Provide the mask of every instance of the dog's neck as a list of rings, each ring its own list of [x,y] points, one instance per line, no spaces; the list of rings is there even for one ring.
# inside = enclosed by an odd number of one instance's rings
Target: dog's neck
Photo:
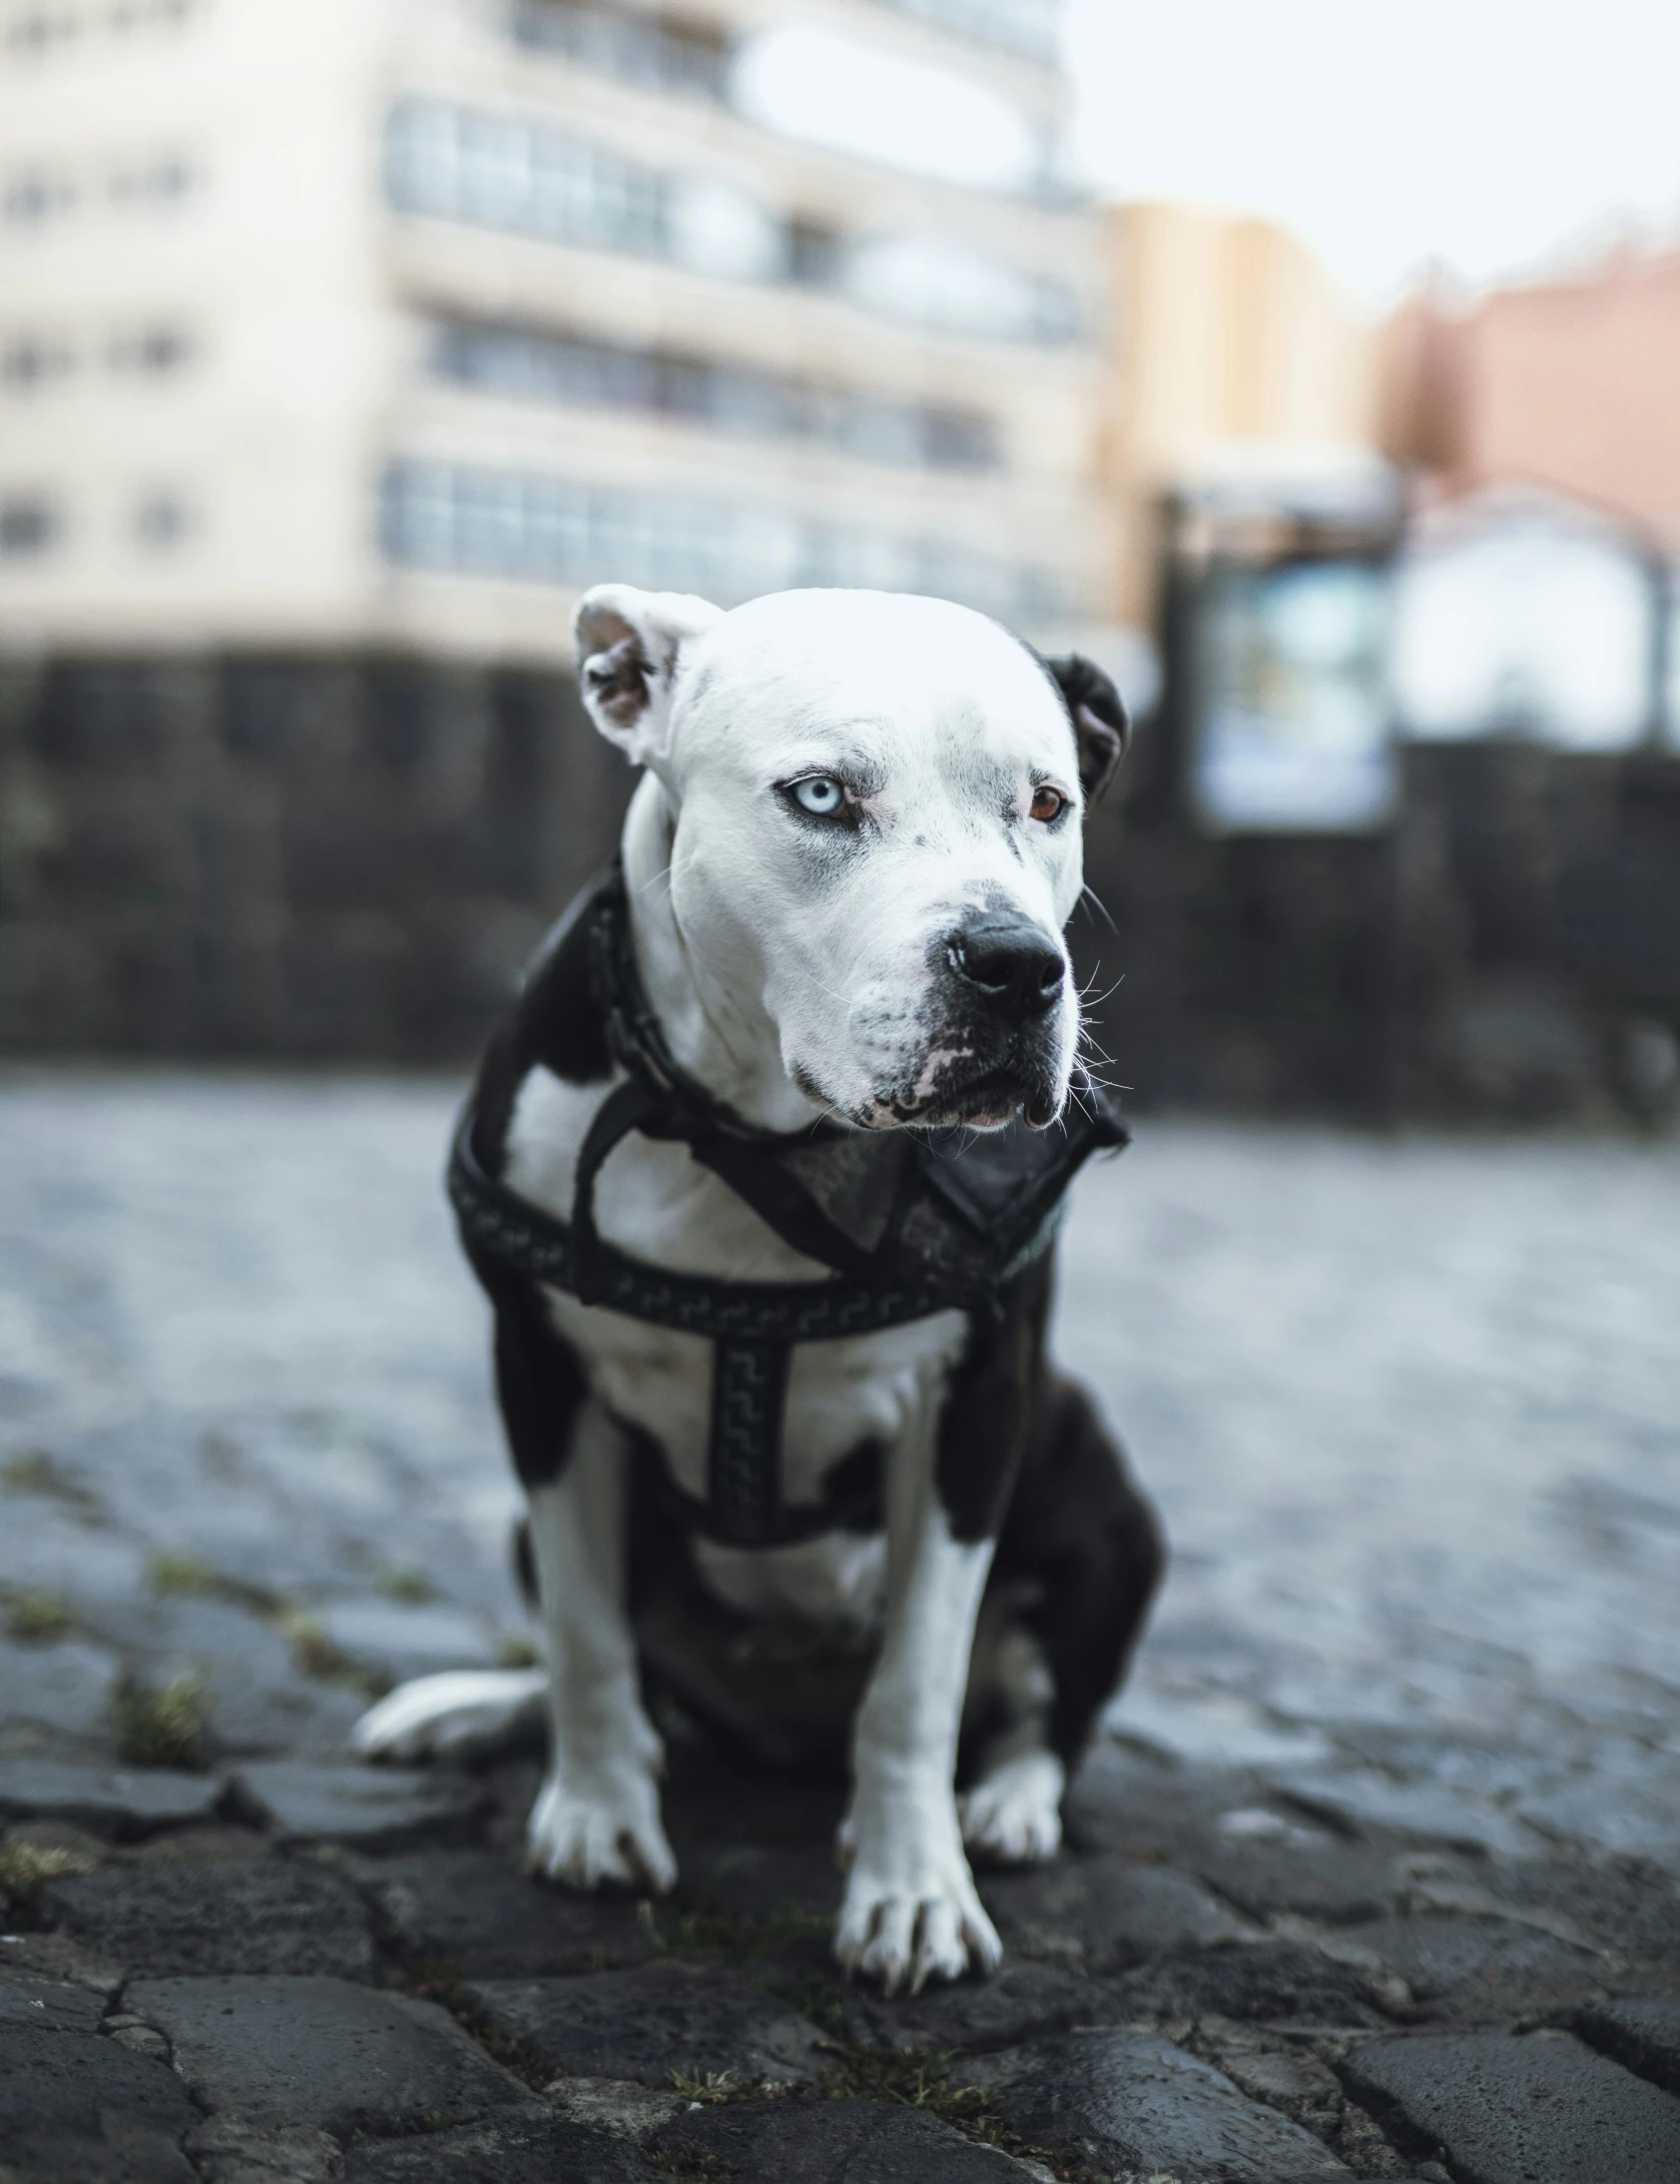
[[[764,1010],[762,997],[723,982],[697,962],[683,934],[672,902],[671,871],[674,816],[662,785],[649,773],[640,782],[627,813],[621,846],[633,949],[646,996],[676,1061],[708,1091],[748,1122],[767,1130],[790,1132],[808,1128],[828,1112],[793,1083],[783,1063],[777,1029]]]

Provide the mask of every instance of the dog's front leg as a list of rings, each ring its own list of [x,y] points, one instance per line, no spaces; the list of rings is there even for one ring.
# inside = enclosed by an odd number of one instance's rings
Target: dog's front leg
[[[635,1649],[625,1606],[625,1541],[628,1481],[623,1438],[599,1406],[589,1400],[577,1414],[569,1459],[556,1479],[529,1491],[531,1540],[548,1647],[551,1745],[548,1771],[529,1818],[527,1857],[531,1870],[586,1890],[610,1880],[664,1892],[676,1881],[676,1865],[661,1824],[657,1780],[663,1748],[642,1707]]]
[[[888,1605],[881,1654],[857,1718],[852,1803],[840,1833],[840,1850],[850,1869],[835,1949],[847,1971],[879,1975],[888,1994],[906,1982],[917,1992],[929,1976],[959,1977],[971,1962],[989,1972],[1002,1958],[996,1931],[980,1904],[963,1849],[953,1787],[957,1739],[978,1606],[992,1554],[992,1540],[956,1541],[934,1488],[931,1432],[906,1437],[892,1453],[888,1490]]]

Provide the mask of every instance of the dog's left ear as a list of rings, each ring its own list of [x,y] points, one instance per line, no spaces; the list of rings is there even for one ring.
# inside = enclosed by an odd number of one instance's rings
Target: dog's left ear
[[[1081,654],[1045,658],[1044,665],[1059,689],[1073,725],[1078,749],[1080,777],[1087,808],[1102,796],[1125,754],[1130,736],[1130,721],[1115,684],[1102,670]]]
[[[723,610],[694,595],[646,592],[625,584],[602,584],[589,589],[578,606],[574,625],[581,692],[587,711],[598,730],[636,765],[657,767],[665,756],[676,673],[683,646],[707,632],[722,616]]]

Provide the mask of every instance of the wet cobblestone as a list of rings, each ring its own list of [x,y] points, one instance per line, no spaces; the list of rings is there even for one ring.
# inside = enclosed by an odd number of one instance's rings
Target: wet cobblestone
[[[951,2178],[1396,2179],[1670,2178],[1680,2162],[1680,1533],[1672,1300],[1680,1291],[1680,1156],[1672,1145],[1573,1139],[1472,1143],[1147,1124],[1132,1155],[1084,1182],[1064,1252],[1060,1348],[1102,1390],[1167,1518],[1177,1558],[1140,1670],[1069,1799],[1067,1850],[1048,1870],[981,1881],[1011,1953],[999,1978],[889,2001],[841,1982],[827,1953],[839,1788],[739,1775],[700,1748],[674,1749],[667,1805],[685,1881],[657,1910],[536,1890],[516,1866],[533,1760],[374,1774],[348,1762],[344,1732],[370,1693],[419,1668],[503,1658],[527,1636],[504,1562],[513,1497],[486,1392],[483,1314],[451,1242],[435,1179],[453,1087],[422,1081],[217,1080],[57,1073],[0,1082],[0,2155],[9,2184],[316,2184],[316,2179]]]

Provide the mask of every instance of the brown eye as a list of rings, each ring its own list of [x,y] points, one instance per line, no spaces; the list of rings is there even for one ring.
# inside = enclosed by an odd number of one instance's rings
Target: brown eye
[[[1068,800],[1060,791],[1047,786],[1041,786],[1035,790],[1030,807],[1030,816],[1033,819],[1047,823],[1056,819],[1066,808]]]

